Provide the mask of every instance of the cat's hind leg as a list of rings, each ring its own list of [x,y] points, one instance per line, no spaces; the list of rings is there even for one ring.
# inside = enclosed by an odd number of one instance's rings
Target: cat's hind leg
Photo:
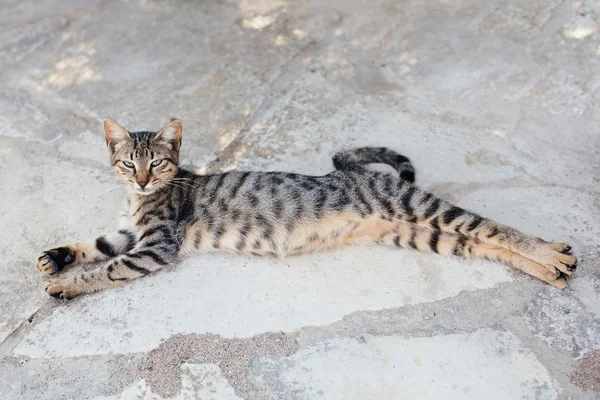
[[[444,255],[451,255],[469,258],[476,258],[505,263],[556,287],[562,288],[566,287],[566,281],[560,274],[547,268],[533,260],[511,251],[503,247],[487,243],[475,238],[468,237],[462,234],[443,232],[436,229],[427,228],[411,223],[399,223],[395,228],[381,233],[378,242],[384,244],[427,252],[432,252]]]
[[[551,271],[557,270],[568,276],[572,275],[578,264],[577,258],[570,254],[571,246],[565,243],[557,243],[547,242],[542,239],[533,236],[527,235],[514,228],[500,224],[490,219],[484,218],[481,223],[477,228],[471,230],[463,228],[469,237],[477,238],[483,242],[508,249],[509,250],[531,259],[543,265]]]
[[[552,243],[533,236],[527,235],[514,228],[496,222],[466,211],[454,221],[448,221],[452,218],[444,218],[448,214],[444,214],[437,221],[441,230],[448,232],[455,232],[491,245],[504,248],[534,261],[539,264],[543,265],[552,272],[559,271],[570,277],[577,266],[577,259],[569,253],[572,247],[565,243]]]
[[[400,199],[405,209],[410,212],[410,216],[414,221],[422,226],[449,233],[460,234],[472,239],[511,251],[542,265],[553,273],[560,271],[569,277],[577,267],[577,259],[569,253],[571,247],[565,243],[550,243],[536,237],[525,234],[514,228],[500,224],[490,219],[485,218],[444,201],[431,194],[408,185],[403,185],[400,195]]]

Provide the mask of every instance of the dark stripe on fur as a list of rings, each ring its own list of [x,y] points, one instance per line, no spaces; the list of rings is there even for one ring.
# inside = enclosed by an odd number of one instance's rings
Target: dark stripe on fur
[[[239,182],[236,184],[231,194],[231,198],[235,198],[237,196],[238,192],[243,185],[246,180],[250,174],[249,172],[244,172],[240,178]]]
[[[433,219],[430,224],[432,228],[434,228],[436,230],[441,230],[439,223],[439,217],[437,217]]]
[[[438,253],[438,249],[439,235],[439,231],[435,230],[433,231],[432,231],[429,242],[429,245],[432,251],[436,253]]]
[[[416,232],[415,230],[411,230],[410,237],[408,244],[408,246],[414,249],[417,249],[417,246],[415,240],[416,236]]]
[[[487,238],[490,238],[498,234],[498,230],[496,226],[493,226],[490,230],[490,231],[487,236]]]
[[[461,235],[460,235],[458,239],[454,249],[453,252],[454,255],[459,256],[463,255],[463,253],[464,247],[468,239],[467,236]]]
[[[111,274],[114,270],[114,266],[115,264],[113,263],[107,267],[107,276],[110,281],[124,281],[129,279],[127,278],[113,278],[111,275]]]
[[[427,209],[424,214],[424,218],[427,219],[428,219],[433,216],[438,209],[439,209],[440,201],[437,197],[433,202]]]
[[[444,212],[442,222],[446,225],[450,224],[453,221],[457,218],[464,214],[464,210],[458,207],[454,206],[451,207],[451,208]]]
[[[101,237],[96,240],[96,247],[100,252],[106,256],[110,257],[114,257],[118,255],[117,254],[114,248],[111,243],[110,243],[103,237]]]
[[[469,232],[473,231],[475,229],[483,222],[483,218],[479,216],[475,216],[473,221],[468,225],[467,230]]]
[[[146,256],[150,257],[151,258],[156,262],[159,264],[164,265],[168,264],[168,262],[158,255],[154,250],[149,249],[147,250],[142,250],[135,253],[128,255],[131,257],[136,258],[140,258]]]
[[[213,246],[214,248],[218,248],[220,245],[220,239],[221,237],[225,232],[226,231],[225,226],[222,225],[218,227],[214,234],[213,241]]]
[[[151,272],[150,271],[142,267],[140,267],[136,265],[132,262],[128,260],[124,259],[123,261],[122,259],[123,264],[128,268],[139,273],[143,275],[147,275]]]
[[[411,205],[412,196],[413,196],[416,190],[414,186],[410,185],[408,188],[403,194],[401,197],[402,205],[405,211],[408,215],[412,215],[414,210]]]

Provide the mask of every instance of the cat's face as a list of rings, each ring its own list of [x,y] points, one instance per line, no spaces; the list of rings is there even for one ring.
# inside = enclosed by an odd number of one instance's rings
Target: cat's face
[[[103,122],[106,136],[106,142],[111,152],[111,159],[113,167],[119,175],[131,188],[134,192],[140,195],[148,195],[168,185],[169,181],[177,172],[179,159],[179,149],[181,145],[182,131],[182,125],[180,121],[173,121],[157,133],[151,132],[137,132],[131,133],[110,118],[105,118]]]

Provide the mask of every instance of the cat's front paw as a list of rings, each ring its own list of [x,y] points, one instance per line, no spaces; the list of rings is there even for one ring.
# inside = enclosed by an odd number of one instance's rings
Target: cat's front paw
[[[59,247],[43,252],[38,258],[36,268],[42,273],[48,275],[53,275],[61,271],[67,265],[73,262],[74,259],[68,247]]]
[[[63,278],[47,281],[45,290],[48,294],[53,297],[58,298],[69,300],[73,298],[82,293],[78,288],[73,278]]]

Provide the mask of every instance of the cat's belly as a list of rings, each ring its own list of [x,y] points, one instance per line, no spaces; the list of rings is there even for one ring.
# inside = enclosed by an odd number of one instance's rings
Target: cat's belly
[[[289,255],[317,252],[325,249],[353,244],[372,243],[377,241],[382,232],[398,228],[399,221],[384,220],[377,216],[363,217],[353,211],[343,211],[326,215],[322,218],[309,220],[295,224],[291,231],[284,226],[250,226],[242,224],[221,225],[210,229],[204,223],[200,221],[188,227],[185,233],[181,253],[186,254],[209,251],[223,251],[250,254],[260,256],[282,257]]]

